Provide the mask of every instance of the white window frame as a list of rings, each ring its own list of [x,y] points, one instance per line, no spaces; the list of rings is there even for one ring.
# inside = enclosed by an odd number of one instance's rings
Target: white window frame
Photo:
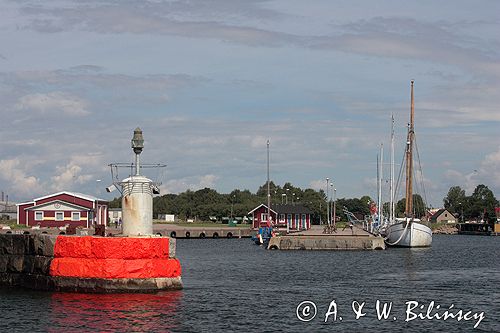
[[[286,214],[280,214],[280,222],[285,222],[286,220]]]
[[[266,213],[261,213],[261,221],[267,221],[268,219],[268,214]]]
[[[71,215],[71,221],[80,221],[81,219],[81,213],[79,212],[72,212]],[[74,218],[75,214],[77,214],[77,218]]]
[[[64,221],[64,212],[62,211],[56,211],[55,214],[55,221]],[[58,218],[58,214],[62,214],[62,219],[60,219]]]
[[[35,211],[35,217],[34,215],[35,221],[43,221],[44,219],[44,212],[42,211]],[[37,218],[37,214],[41,214],[41,218]]]

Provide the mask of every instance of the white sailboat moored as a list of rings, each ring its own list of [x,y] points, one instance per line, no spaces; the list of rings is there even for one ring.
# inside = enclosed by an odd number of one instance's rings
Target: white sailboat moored
[[[413,90],[414,82],[412,79],[411,84],[411,102],[410,123],[408,128],[408,132],[405,155],[406,165],[406,191],[405,214],[405,218],[401,220],[393,218],[384,230],[385,241],[388,246],[407,247],[427,247],[431,246],[432,240],[432,230],[427,226],[421,223],[421,221],[415,218],[413,207],[413,148],[415,132],[414,131],[414,95]],[[393,209],[393,198],[391,193],[391,212]]]

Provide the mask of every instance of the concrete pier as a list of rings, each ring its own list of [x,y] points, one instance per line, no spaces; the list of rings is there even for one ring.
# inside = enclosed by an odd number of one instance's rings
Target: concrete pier
[[[228,239],[233,238],[250,238],[256,231],[250,228],[236,227],[198,227],[184,226],[160,224],[155,224],[153,227],[155,234],[175,238],[224,238]]]
[[[384,241],[382,237],[373,235],[359,228],[355,227],[353,229],[347,228],[343,230],[340,229],[333,233],[323,233],[323,226],[313,226],[310,230],[282,235],[272,237],[268,245],[268,249],[291,250],[382,250],[386,248]]]

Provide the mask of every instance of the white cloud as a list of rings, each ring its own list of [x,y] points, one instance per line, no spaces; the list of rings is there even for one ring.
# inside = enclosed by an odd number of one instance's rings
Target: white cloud
[[[485,156],[480,165],[479,169],[474,171],[472,175],[474,175],[478,182],[480,182],[488,186],[496,192],[497,197],[500,193],[500,146],[497,151],[491,153]]]
[[[267,138],[263,136],[256,135],[251,139],[251,143],[250,144],[252,148],[257,149],[266,147],[268,138]],[[270,141],[270,145],[272,144]]]
[[[33,193],[39,194],[42,190],[42,186],[40,183],[39,179],[34,176],[28,174],[26,169],[26,164],[22,162],[19,158],[13,158],[15,159],[0,160],[0,177],[4,180],[8,182],[12,191],[17,194],[26,195]]]
[[[210,174],[199,176],[180,178],[182,179],[173,179],[168,181],[160,187],[161,194],[174,193],[178,193],[183,192],[189,189],[194,191],[205,188],[216,188],[216,182],[219,178],[217,176]]]
[[[465,189],[467,195],[470,195],[479,184],[483,184],[487,186],[498,196],[500,193],[500,146],[497,151],[487,154],[480,162],[478,168],[465,173],[451,169],[445,171],[444,176],[450,185],[451,184],[458,185]]]
[[[109,174],[108,168],[106,167],[101,154],[92,153],[86,154],[75,154],[69,157],[63,154],[61,155],[56,152],[45,152],[45,160],[30,156],[21,156],[10,159],[0,160],[0,188],[9,194],[12,199],[18,201],[23,201],[30,200],[39,195],[45,195],[53,192],[65,190],[74,191],[85,193],[103,192],[95,181],[99,178],[105,182],[101,184],[107,184],[107,178],[102,178]]]
[[[60,166],[56,168],[57,175],[51,177],[52,182],[51,187],[53,190],[58,191],[65,190],[72,187],[76,184],[82,184],[90,180],[93,177],[90,175],[81,175],[82,168],[80,166],[73,164],[69,164],[65,166]]]
[[[75,185],[83,185],[88,183],[95,178],[95,173],[103,170],[103,159],[101,154],[75,154],[70,157],[69,161],[66,165],[58,166],[56,167],[55,174],[51,178],[51,188],[55,191],[70,190],[76,190]]]
[[[88,104],[85,100],[71,94],[59,91],[47,93],[35,93],[26,95],[20,98],[15,106],[16,109],[21,110],[26,110],[38,112],[44,115],[48,114],[52,114],[56,115],[61,113],[68,116],[85,116],[91,113],[87,110]]]

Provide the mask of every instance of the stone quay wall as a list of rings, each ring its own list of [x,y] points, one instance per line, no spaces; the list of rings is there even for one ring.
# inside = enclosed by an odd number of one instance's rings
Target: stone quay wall
[[[182,288],[181,271],[180,263],[175,257],[175,240],[167,237],[107,237],[77,236],[59,236],[43,234],[0,234],[0,285],[19,287],[41,290],[106,293],[119,292],[152,292]]]
[[[347,236],[325,235],[318,236],[316,235],[289,235],[287,236],[277,236],[270,239],[268,246],[269,249],[290,250],[381,250],[386,249],[383,238],[372,236]]]

